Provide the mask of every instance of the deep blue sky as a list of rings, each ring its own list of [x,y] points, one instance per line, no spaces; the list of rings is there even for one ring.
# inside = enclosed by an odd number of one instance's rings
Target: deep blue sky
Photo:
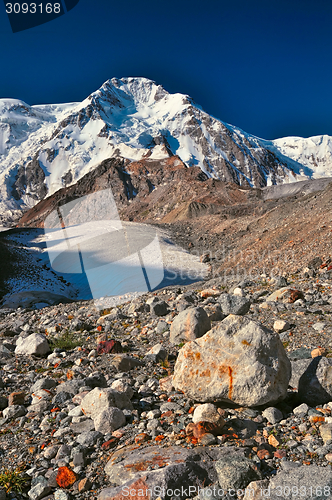
[[[20,98],[30,104],[77,101],[82,100],[110,77],[145,76],[164,86],[168,91],[188,94],[209,113],[250,133],[268,139],[291,135],[307,136],[332,133],[332,2],[320,0],[311,1],[277,0],[253,1],[206,0],[202,1],[170,0],[164,2],[147,0],[80,0],[79,4],[64,16],[39,27],[13,34],[3,4],[0,2],[0,97]]]

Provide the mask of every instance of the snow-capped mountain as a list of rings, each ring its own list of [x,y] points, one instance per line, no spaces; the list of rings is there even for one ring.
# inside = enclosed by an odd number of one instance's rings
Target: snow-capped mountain
[[[14,211],[33,206],[41,199],[64,187],[75,183],[107,158],[120,157],[127,159],[127,163],[147,158],[159,161],[177,154],[187,167],[198,166],[207,176],[243,185],[259,187],[327,175],[332,175],[331,138],[313,141],[317,138],[294,140],[282,139],[275,141],[266,141],[246,133],[207,114],[186,95],[169,93],[153,81],[143,78],[114,78],[104,83],[100,89],[93,93],[80,103],[30,106],[21,101],[13,99],[0,99],[0,213],[10,216]],[[325,170],[319,166],[325,162]]]
[[[284,155],[314,171],[313,177],[315,178],[332,176],[332,137],[325,135],[320,135],[307,138],[295,137],[287,137],[279,139],[273,141],[275,147]]]

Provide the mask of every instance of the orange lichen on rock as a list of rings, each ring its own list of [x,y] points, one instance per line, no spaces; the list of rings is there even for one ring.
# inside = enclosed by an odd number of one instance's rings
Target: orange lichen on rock
[[[59,467],[57,476],[56,477],[56,481],[58,485],[62,488],[68,488],[73,485],[76,481],[77,480],[77,476],[72,470],[67,467]]]

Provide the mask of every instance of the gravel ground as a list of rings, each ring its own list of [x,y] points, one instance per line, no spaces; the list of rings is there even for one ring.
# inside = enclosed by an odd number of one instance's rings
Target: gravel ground
[[[278,319],[286,322],[285,330],[279,334],[289,358],[294,362],[302,359],[310,361],[313,349],[320,348],[319,354],[332,357],[332,275],[320,260],[307,269],[286,277],[288,287],[302,292],[301,298],[294,301],[265,301],[272,292],[285,286],[285,278],[271,279],[264,274],[254,281],[238,283],[215,279],[183,287],[172,287],[148,294],[109,310],[98,311],[92,301],[61,304],[41,309],[0,309],[0,409],[0,479],[7,469],[20,469],[19,477],[26,477],[26,487],[22,493],[12,489],[4,499],[38,498],[66,500],[72,498],[94,500],[101,497],[103,489],[115,486],[105,472],[106,463],[115,455],[118,462],[132,452],[132,444],[144,449],[153,446],[160,451],[175,446],[190,450],[240,448],[257,464],[262,478],[270,478],[279,470],[294,466],[314,464],[324,468],[332,463],[332,441],[319,429],[331,420],[332,399],[319,405],[303,405],[298,397],[296,384],[291,379],[287,399],[272,407],[246,408],[219,402],[216,407],[227,423],[218,435],[206,434],[195,439],[186,427],[193,422],[193,414],[200,403],[173,389],[171,378],[180,346],[170,343],[170,327],[175,316],[187,308],[200,306],[210,312],[222,292],[232,293],[240,285],[241,292],[251,303],[247,316],[273,330]],[[81,402],[84,396],[95,387],[120,387],[131,398],[131,407],[122,410],[126,421],[114,430],[95,432],[93,420],[81,410]],[[52,351],[43,355],[14,353],[20,341],[35,333],[45,335]],[[61,488],[59,472],[63,466],[74,473],[73,483]],[[105,346],[104,342],[111,339],[120,343],[122,354],[100,352]],[[147,351],[158,344],[160,355],[146,356]],[[39,389],[35,384],[51,380]],[[122,458],[115,454],[123,450]],[[43,491],[36,493],[36,485]],[[86,432],[96,433],[87,437]],[[213,327],[220,321],[212,321]],[[164,304],[158,309],[155,304]]]

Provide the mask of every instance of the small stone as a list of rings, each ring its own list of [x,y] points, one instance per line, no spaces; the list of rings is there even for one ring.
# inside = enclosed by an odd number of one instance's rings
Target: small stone
[[[278,409],[274,407],[268,407],[262,412],[262,416],[269,422],[272,424],[274,424],[281,421],[283,419],[283,415],[281,411]]]
[[[270,435],[269,435],[268,439],[268,443],[275,448],[276,448],[280,445],[280,441],[272,434]]]
[[[312,328],[313,328],[320,333],[326,328],[327,324],[323,322],[318,322],[313,325],[312,324]]]
[[[51,492],[51,488],[48,486],[40,483],[38,484],[29,490],[28,495],[31,500],[40,500],[42,499]]]
[[[285,450],[278,450],[274,452],[274,457],[277,458],[281,459],[285,457],[286,457],[287,454]]]
[[[9,395],[8,400],[8,404],[9,406],[14,405],[24,405],[25,399],[25,392],[21,391],[17,392],[14,392]]]
[[[175,317],[172,323],[170,331],[170,342],[173,344],[178,344],[183,341],[188,342],[186,341],[194,340],[203,336],[207,331],[211,329],[211,323],[205,311],[202,307],[192,307],[183,311]]]
[[[24,406],[20,405],[11,405],[13,406],[9,406],[3,410],[3,417],[8,420],[20,417],[25,415],[27,412]]]
[[[324,424],[319,427],[320,434],[324,444],[332,440],[332,424]]]
[[[82,493],[91,489],[92,485],[91,480],[90,482],[89,478],[85,478],[81,480],[78,485],[78,490],[81,494]]]
[[[59,489],[54,492],[54,500],[69,500],[70,497],[69,497],[68,493],[63,490],[59,490]]]
[[[216,438],[214,435],[210,433],[207,433],[203,435],[198,441],[199,444],[205,446],[211,445],[216,443]]]
[[[295,415],[300,416],[304,416],[308,413],[309,407],[306,403],[302,403],[302,404],[293,409],[294,416]]]
[[[136,435],[135,439],[135,443],[138,444],[140,444],[148,441],[151,440],[151,436],[149,434],[145,433],[141,433],[137,435]]]
[[[120,342],[112,339],[110,340],[100,341],[97,346],[97,354],[99,355],[112,353],[113,354],[122,352],[122,347]]]
[[[162,344],[157,344],[154,346],[146,353],[145,358],[153,360],[155,362],[160,361],[158,360],[163,361],[167,358],[168,354]]]
[[[269,459],[273,457],[272,453],[269,450],[265,449],[261,449],[257,451],[257,455],[260,460]]]
[[[95,431],[90,431],[84,433],[77,436],[76,441],[83,446],[87,447],[91,447],[96,444],[97,440],[103,436],[101,432]]]
[[[116,380],[112,383],[111,388],[126,395],[128,399],[131,399],[133,396],[134,392],[131,386],[123,380],[119,379],[120,380]]]
[[[281,320],[276,320],[274,323],[273,328],[277,333],[281,333],[286,331],[290,329],[290,325],[287,321]]]
[[[150,310],[151,314],[153,314],[157,316],[163,316],[167,315],[169,311],[168,308],[167,303],[164,301],[160,301],[150,304]]]
[[[36,355],[43,356],[47,354],[50,350],[50,348],[47,340],[44,336],[40,334],[35,333],[23,339],[23,338],[19,337],[19,342],[15,349],[15,354],[28,355]]]
[[[325,455],[325,459],[329,462],[332,462],[332,453],[329,453]]]
[[[320,356],[326,356],[328,352],[329,351],[325,348],[318,347],[311,351],[311,357],[314,358]]]
[[[79,453],[75,453],[75,454],[73,457],[73,464],[75,467],[84,466],[85,466],[86,460],[84,452],[77,452]]]
[[[225,423],[224,419],[223,419],[218,411],[216,406],[211,403],[207,403],[198,405],[194,411],[193,416],[193,422],[196,423],[203,421],[208,422],[217,423],[222,427]]]
[[[244,457],[231,454],[217,460],[214,465],[218,476],[219,483],[222,487],[224,491],[235,489],[243,488],[247,486],[249,482],[261,479],[261,475],[257,468],[257,466],[254,461]]]
[[[46,448],[43,452],[43,456],[48,460],[50,460],[55,457],[57,453],[60,446],[58,445],[53,445],[55,446],[50,446]]]
[[[105,434],[110,433],[126,424],[126,418],[123,412],[119,408],[113,407],[104,410],[98,414],[94,419],[95,430],[100,432],[105,435]]]

